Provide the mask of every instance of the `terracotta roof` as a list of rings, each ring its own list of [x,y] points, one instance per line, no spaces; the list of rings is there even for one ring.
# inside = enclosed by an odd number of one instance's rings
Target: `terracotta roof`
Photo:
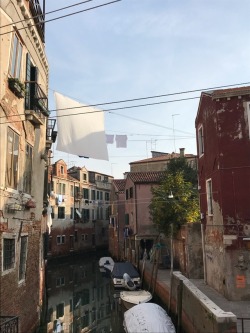
[[[67,175],[67,179],[70,181],[74,181],[81,182],[79,180],[69,175]]]
[[[211,95],[213,99],[221,98],[225,97],[229,97],[246,95],[250,95],[250,86],[245,86],[241,87],[238,87],[226,89],[222,89],[210,91],[208,91],[202,92],[205,94]]]
[[[127,174],[127,178],[129,178],[135,183],[157,183],[161,181],[164,177],[166,175],[166,171],[149,171],[147,172],[130,172]]]
[[[180,156],[180,154],[178,153],[173,153],[175,152],[164,155],[150,158],[149,158],[137,161],[132,162],[128,163],[131,165],[134,164],[138,164],[138,163],[142,164],[143,163],[153,162],[162,161],[167,161],[174,158],[179,158]],[[190,154],[185,154],[184,157],[187,158],[192,157],[196,157],[196,155]]]
[[[113,183],[116,187],[118,190],[119,191],[121,192],[125,190],[125,187],[126,179],[115,179],[114,178]]]

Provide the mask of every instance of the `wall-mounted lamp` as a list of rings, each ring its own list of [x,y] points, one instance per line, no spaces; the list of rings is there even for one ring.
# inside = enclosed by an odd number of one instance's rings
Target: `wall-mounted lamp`
[[[48,160],[48,155],[46,153],[42,153],[44,154],[41,154],[40,158],[41,156],[41,160],[42,158],[46,163]]]
[[[174,197],[172,193],[172,190],[168,196],[168,198],[173,199],[171,198],[175,198]]]

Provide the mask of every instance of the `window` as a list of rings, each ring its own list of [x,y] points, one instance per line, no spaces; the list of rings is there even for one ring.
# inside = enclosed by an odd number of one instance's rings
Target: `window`
[[[58,235],[57,238],[57,245],[64,244],[65,244],[65,235]]]
[[[87,174],[83,173],[83,181],[85,181],[86,183],[87,179]]]
[[[65,207],[58,207],[58,219],[65,219]]]
[[[212,189],[212,183],[211,179],[210,179],[206,181],[207,197],[208,214],[209,215],[213,215],[213,205],[212,200],[213,202]]]
[[[65,279],[63,276],[61,277],[56,278],[56,287],[59,287],[65,285]]]
[[[3,241],[3,269],[4,271],[7,270],[14,268],[15,262],[15,239],[10,239],[4,238]]]
[[[62,183],[58,183],[57,186],[57,190],[58,194],[60,194],[65,195],[66,189],[66,184]]]
[[[78,232],[76,229],[74,233],[74,239],[76,243],[78,240]]]
[[[84,234],[80,235],[82,236],[82,241],[87,241],[88,239],[88,234]]]
[[[27,142],[26,144],[26,148],[25,165],[24,175],[23,178],[24,178],[23,189],[25,193],[31,193],[31,187],[32,169],[32,164],[33,148]]]
[[[130,199],[131,198],[133,198],[133,187],[130,187],[129,192]]]
[[[61,303],[57,305],[56,308],[56,318],[63,317],[64,315],[64,303]]]
[[[97,175],[97,181],[101,181],[101,176],[99,175]]]
[[[85,223],[89,221],[90,217],[89,209],[82,209],[82,218],[84,223],[85,221]]]
[[[129,225],[129,214],[125,214],[125,225]]]
[[[109,201],[110,200],[110,196],[108,192],[105,192],[105,201]]]
[[[70,185],[70,196],[73,197],[74,197],[74,186],[72,185]]]
[[[130,199],[129,198],[129,192],[127,188],[126,190],[126,200]]]
[[[104,182],[108,182],[108,176],[104,176]]]
[[[204,141],[203,132],[203,128],[201,125],[198,130],[198,150],[199,156],[203,155],[204,153]]]
[[[70,207],[70,219],[73,219],[74,217],[74,208],[72,207]]]
[[[10,75],[15,78],[20,78],[21,67],[22,53],[23,48],[16,34],[15,34],[13,39],[12,48],[11,53],[12,51],[11,58],[10,71]]]
[[[18,172],[18,166],[19,146],[19,136],[10,128],[8,128],[7,137],[7,147],[6,168],[6,186],[15,189],[17,189]]]
[[[94,200],[95,200],[96,197],[95,194],[96,193],[95,190],[92,190],[91,193],[91,199]]]
[[[27,250],[28,237],[26,236],[22,236],[21,239],[20,253],[19,264],[19,281],[25,279],[26,266]]]
[[[63,174],[64,174],[64,166],[60,166],[60,173]]]
[[[89,199],[89,189],[85,188],[83,188],[83,198],[85,199]]]
[[[104,192],[100,191],[100,200],[103,200],[103,193]]]

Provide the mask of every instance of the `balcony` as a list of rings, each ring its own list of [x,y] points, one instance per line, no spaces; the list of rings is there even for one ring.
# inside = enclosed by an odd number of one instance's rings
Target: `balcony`
[[[26,87],[25,106],[25,115],[27,120],[28,120],[36,126],[38,127],[43,124],[44,124],[45,120],[45,118],[49,116],[48,105],[48,99],[46,95],[39,85],[36,81],[26,81],[25,83]]]
[[[18,333],[18,317],[12,316],[0,316],[0,332],[3,333]]]
[[[52,145],[52,143],[55,143],[57,135],[57,131],[54,130],[56,122],[56,120],[54,119],[48,119],[47,124],[46,141],[46,149],[50,149]]]
[[[34,19],[34,23],[36,24],[37,31],[43,43],[45,42],[45,36],[44,32],[45,30],[45,26],[44,22],[45,18],[44,12],[43,14],[39,1],[40,0],[30,0],[29,2],[29,6],[31,14],[31,15]]]

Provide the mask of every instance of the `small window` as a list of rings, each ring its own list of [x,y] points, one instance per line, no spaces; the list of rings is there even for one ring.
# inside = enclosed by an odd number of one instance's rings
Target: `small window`
[[[19,149],[19,135],[18,135],[10,128],[8,128],[7,137],[7,146],[6,167],[6,186],[15,189],[17,189],[18,179]]]
[[[4,238],[3,241],[3,269],[4,271],[7,270],[14,268],[15,262],[15,239],[10,239]]]
[[[89,189],[85,188],[83,188],[83,198],[85,199],[89,199]]]
[[[65,279],[63,275],[62,277],[60,277],[56,278],[56,287],[59,287],[65,285]]]
[[[199,156],[203,155],[204,153],[204,143],[203,128],[201,125],[198,130],[198,150]]]
[[[132,198],[133,198],[133,187],[130,187],[129,192],[129,197]]]
[[[28,237],[26,236],[22,236],[21,239],[20,253],[19,262],[19,281],[25,279],[26,266],[27,250]]]
[[[58,207],[58,219],[65,219],[65,207]]]
[[[63,317],[64,315],[64,303],[61,303],[57,305],[56,308],[56,318]]]
[[[100,200],[103,200],[103,193],[104,192],[100,191]]]
[[[18,38],[16,34],[15,34],[13,38],[12,48],[11,52],[12,52],[11,56],[10,71],[10,75],[15,78],[20,78],[21,67],[22,55],[23,47]]]
[[[26,144],[26,149],[25,164],[25,168],[23,178],[23,188],[24,192],[30,194],[31,192],[31,188],[32,170],[32,166],[33,148],[27,142]]]
[[[61,174],[64,174],[64,166],[60,166],[60,170]]]
[[[99,175],[97,175],[97,181],[101,181],[101,176]]]
[[[57,245],[64,244],[65,244],[65,235],[58,235],[57,238]]]
[[[212,183],[211,179],[210,179],[206,181],[207,198],[208,214],[209,215],[213,215],[213,202],[212,187]]]
[[[85,181],[86,183],[87,179],[87,174],[83,173],[83,181]]]

